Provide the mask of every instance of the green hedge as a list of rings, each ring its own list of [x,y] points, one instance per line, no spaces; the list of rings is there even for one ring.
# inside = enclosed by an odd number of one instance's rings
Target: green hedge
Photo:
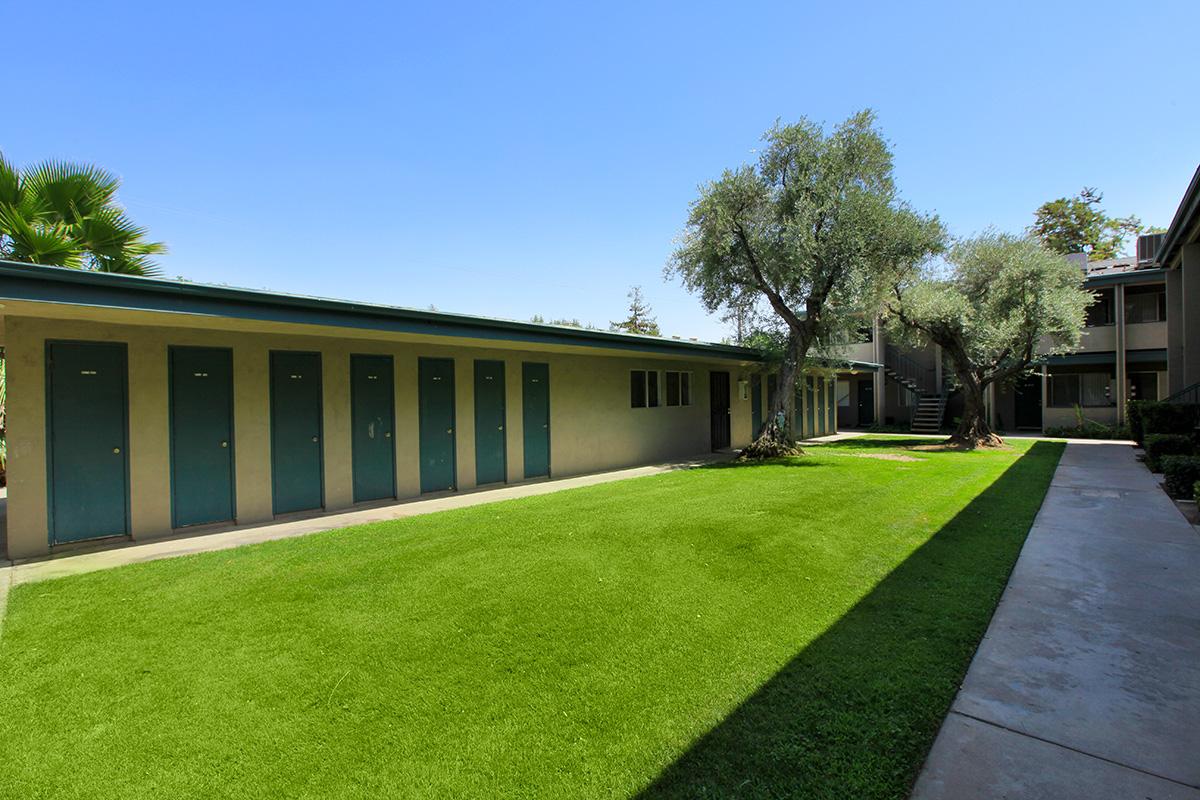
[[[1154,401],[1132,401],[1129,405],[1128,415],[1131,432],[1136,441],[1144,446],[1146,436],[1153,434],[1183,434],[1194,435],[1200,419],[1200,405],[1190,404],[1169,403]]]
[[[1194,495],[1195,487],[1200,478],[1200,457],[1193,455],[1167,455],[1162,458],[1164,477],[1164,482],[1167,493],[1174,498],[1184,499]]]
[[[1178,455],[1192,455],[1194,451],[1193,439],[1189,436],[1180,434],[1155,434],[1151,433],[1146,435],[1145,448],[1146,455],[1145,462],[1152,472],[1161,472],[1163,467],[1162,460],[1165,456]]]
[[[1097,423],[1085,427],[1073,426],[1047,427],[1044,432],[1044,436],[1060,438],[1115,440],[1125,440],[1131,438],[1130,429],[1123,427],[1116,427]]]
[[[1193,499],[1200,505],[1200,481],[1197,481],[1193,487]]]

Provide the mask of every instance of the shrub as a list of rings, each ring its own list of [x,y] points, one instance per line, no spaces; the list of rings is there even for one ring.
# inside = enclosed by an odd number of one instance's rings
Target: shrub
[[[1197,481],[1193,486],[1193,498],[1200,506],[1200,481]]]
[[[1132,438],[1129,428],[1109,426],[1098,423],[1093,423],[1083,427],[1046,427],[1044,435],[1057,438],[1100,439],[1122,440]]]
[[[1195,487],[1200,478],[1200,457],[1192,455],[1167,455],[1162,458],[1165,488],[1168,494],[1175,498],[1184,499],[1194,496]]]
[[[1169,403],[1153,401],[1132,401],[1129,412],[1131,429],[1139,444],[1144,444],[1146,437],[1152,434],[1183,434],[1194,435],[1200,418],[1200,405],[1192,404]]]
[[[1192,437],[1180,434],[1147,434],[1145,443],[1146,463],[1152,472],[1162,472],[1162,458],[1171,455],[1192,455],[1194,448]]]

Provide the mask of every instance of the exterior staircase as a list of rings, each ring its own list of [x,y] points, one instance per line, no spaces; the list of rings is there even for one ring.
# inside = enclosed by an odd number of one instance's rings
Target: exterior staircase
[[[910,425],[911,432],[935,434],[939,432],[943,421],[946,403],[946,390],[935,391],[935,370],[919,363],[906,355],[899,348],[888,344],[885,349],[885,361],[883,370],[886,378],[893,381],[906,391],[915,403]]]
[[[946,403],[946,395],[940,394],[938,395],[921,395],[913,414],[910,429],[913,433],[938,434],[942,425]]]

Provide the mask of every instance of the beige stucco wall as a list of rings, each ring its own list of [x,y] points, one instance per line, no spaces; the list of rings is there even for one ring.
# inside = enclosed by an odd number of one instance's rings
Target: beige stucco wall
[[[269,355],[272,350],[312,350],[322,355],[325,510],[352,506],[349,370],[350,353],[387,354],[395,358],[395,438],[398,494],[402,499],[419,494],[417,367],[419,356],[455,359],[457,480],[459,491],[475,487],[474,451],[473,360],[503,359],[506,371],[507,458],[510,483],[523,479],[521,365],[525,360],[550,364],[551,474],[559,477],[692,455],[709,450],[709,370],[728,370],[731,380],[731,446],[742,447],[751,439],[750,402],[738,392],[738,381],[751,375],[745,365],[730,361],[708,361],[598,350],[596,355],[580,354],[576,348],[517,350],[518,343],[499,343],[493,347],[459,344],[453,339],[406,341],[368,338],[370,333],[304,335],[293,332],[297,326],[278,326],[287,333],[265,333],[263,323],[254,323],[255,331],[222,330],[222,321],[163,326],[7,315],[4,320],[8,374],[8,538],[10,559],[35,556],[48,551],[44,345],[47,340],[119,341],[128,345],[129,399],[130,526],[134,540],[171,534],[168,389],[168,346],[173,345],[228,347],[233,351],[236,500],[237,523],[264,522],[272,517],[269,421]],[[692,405],[685,407],[629,408],[630,369],[688,370],[693,373]]]

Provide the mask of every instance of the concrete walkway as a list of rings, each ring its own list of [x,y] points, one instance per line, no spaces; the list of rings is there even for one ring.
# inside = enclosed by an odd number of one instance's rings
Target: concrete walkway
[[[299,536],[349,526],[390,520],[523,497],[547,494],[567,489],[692,468],[730,458],[730,453],[712,453],[672,462],[573,477],[476,490],[396,503],[390,503],[340,512],[279,520],[261,524],[204,530],[143,543],[135,542],[110,543],[87,551],[74,551],[39,559],[0,563],[12,565],[0,569],[0,623],[3,617],[5,595],[8,586],[94,571],[127,564],[226,549],[243,545]]]
[[[1069,444],[994,617],[912,793],[917,800],[972,798],[1200,799],[1200,536],[1175,508],[1128,445]]]

